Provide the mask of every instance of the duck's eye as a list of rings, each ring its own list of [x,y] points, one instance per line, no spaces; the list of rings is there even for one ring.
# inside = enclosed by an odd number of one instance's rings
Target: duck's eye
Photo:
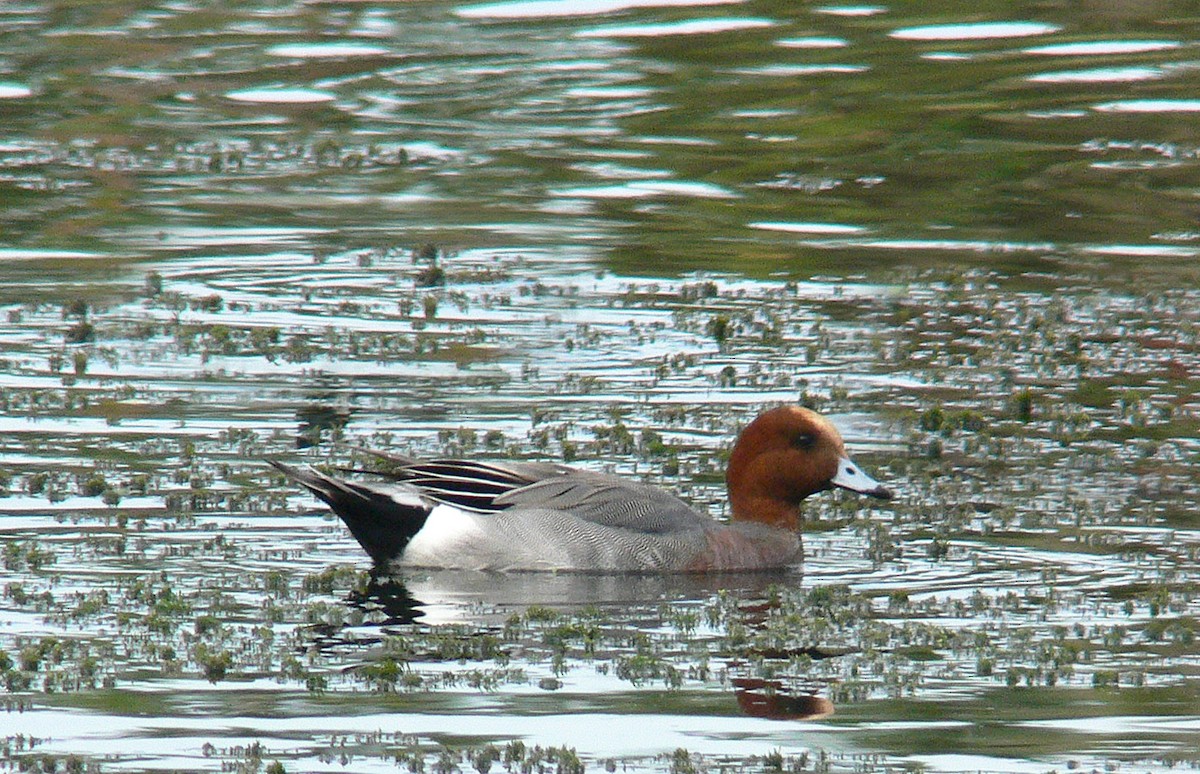
[[[803,433],[805,434],[799,434],[793,437],[792,442],[793,446],[800,449],[809,449],[816,443],[816,436],[811,434]]]

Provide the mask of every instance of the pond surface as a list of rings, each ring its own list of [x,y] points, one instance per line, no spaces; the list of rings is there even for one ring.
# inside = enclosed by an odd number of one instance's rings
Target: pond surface
[[[705,771],[1156,772],[1200,767],[1200,472],[1200,145],[1197,17],[1171,3],[995,4],[970,10],[949,1],[868,5],[658,0],[544,1],[485,4],[349,2],[7,3],[0,16],[0,761],[12,769],[134,771]],[[423,572],[378,579],[344,527],[262,461],[355,464],[354,445],[414,454],[561,460],[655,482],[724,517],[723,464],[736,430],[766,405],[804,401],[834,418],[858,462],[900,493],[890,504],[829,492],[807,501],[804,571],[775,577],[622,578]]]

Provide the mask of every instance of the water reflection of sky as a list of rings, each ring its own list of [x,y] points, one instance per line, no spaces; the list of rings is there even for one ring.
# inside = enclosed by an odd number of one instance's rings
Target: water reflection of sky
[[[634,9],[680,7],[696,7],[736,3],[742,0],[514,0],[507,2],[461,6],[455,12],[465,18],[490,19],[519,19],[588,16],[617,13]]]
[[[952,24],[899,28],[890,33],[891,37],[902,40],[921,41],[959,41],[997,39],[1051,34],[1062,30],[1058,25],[1035,22],[981,22],[970,24]]]

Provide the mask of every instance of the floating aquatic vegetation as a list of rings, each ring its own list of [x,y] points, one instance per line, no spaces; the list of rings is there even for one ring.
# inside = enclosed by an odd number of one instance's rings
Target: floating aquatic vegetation
[[[998,275],[913,275],[888,287],[710,278],[644,281],[555,275],[535,254],[425,248],[377,250],[365,264],[358,250],[311,257],[281,254],[273,267],[176,263],[133,277],[102,301],[11,301],[0,402],[11,441],[0,483],[16,521],[5,526],[3,614],[18,624],[0,637],[0,681],[10,705],[49,711],[103,690],[137,693],[162,680],[180,680],[191,689],[262,685],[314,703],[400,694],[434,704],[449,695],[576,697],[648,692],[660,703],[704,704],[729,696],[727,708],[757,717],[811,717],[871,702],[929,701],[943,693],[1046,689],[1076,692],[1185,690],[1184,663],[1195,639],[1195,490],[1198,301],[1190,290],[1138,295],[1091,289],[1044,292],[1010,288]],[[529,606],[481,592],[466,621],[446,622],[403,579],[382,587],[341,527],[259,462],[263,457],[300,455],[313,462],[362,468],[353,446],[390,448],[406,454],[566,460],[663,484],[720,517],[725,456],[737,428],[765,402],[799,401],[835,415],[856,452],[904,492],[885,508],[834,494],[806,501],[807,575],[797,588],[739,584],[577,606]],[[92,326],[92,340],[63,344],[63,316]],[[428,283],[433,259],[445,284]]]

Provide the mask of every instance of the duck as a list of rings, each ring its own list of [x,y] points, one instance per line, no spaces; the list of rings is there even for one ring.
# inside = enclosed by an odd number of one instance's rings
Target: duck
[[[782,570],[802,563],[801,502],[813,493],[838,488],[889,501],[894,494],[851,460],[838,429],[824,416],[798,405],[781,405],[762,412],[740,432],[728,459],[726,476],[730,521],[720,522],[659,487],[613,475],[557,463],[436,459],[422,461],[386,452],[370,452],[390,464],[369,483],[330,475],[317,469],[268,460],[276,469],[329,505],[380,570],[387,572],[408,568],[596,573],[696,573]]]

